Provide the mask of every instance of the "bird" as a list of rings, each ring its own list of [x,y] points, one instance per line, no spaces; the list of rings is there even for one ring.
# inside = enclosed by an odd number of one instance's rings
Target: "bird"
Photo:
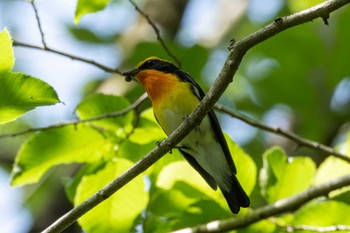
[[[168,137],[193,111],[206,94],[188,72],[183,71],[174,64],[162,58],[151,56],[138,63],[135,68],[127,72],[122,73],[125,77],[126,81],[134,80],[143,85],[151,101],[155,118]],[[199,125],[194,128],[176,147],[188,162],[203,178],[214,191],[219,187],[232,213],[237,214],[241,207],[249,207],[250,201],[248,196],[237,179],[236,175],[237,171],[226,141],[218,120],[213,110],[210,110]]]

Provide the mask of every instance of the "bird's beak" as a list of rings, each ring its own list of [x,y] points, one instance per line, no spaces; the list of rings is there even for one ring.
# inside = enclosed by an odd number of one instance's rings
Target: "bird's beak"
[[[127,72],[122,73],[123,76],[125,76],[125,80],[128,81],[130,81],[134,79],[135,81],[134,77],[138,74],[139,70],[137,69],[132,70]]]

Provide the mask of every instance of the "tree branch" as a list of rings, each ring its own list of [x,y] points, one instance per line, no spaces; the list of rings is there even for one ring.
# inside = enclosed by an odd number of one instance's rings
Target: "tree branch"
[[[226,220],[220,221],[215,221],[211,222],[191,228],[182,229],[172,233],[203,233],[224,232],[240,228],[247,226],[251,224],[275,215],[295,209],[307,202],[315,198],[323,196],[327,196],[331,191],[350,185],[350,174],[345,176],[335,179],[331,181],[311,188],[301,193],[291,197],[283,199],[278,201],[273,204],[262,207],[253,211],[245,216],[238,218],[234,218]]]
[[[315,19],[321,16],[321,18],[335,10],[349,3],[350,0],[330,0],[304,11],[299,12],[286,17],[281,18],[278,22],[274,22],[254,33],[234,43],[230,49],[230,53],[218,77],[206,95],[194,111],[172,134],[133,166],[113,181],[107,185],[88,199],[80,204],[64,215],[43,231],[45,233],[62,231],[73,223],[80,217],[113,194],[118,190],[144,171],[167,153],[172,148],[178,144],[194,127],[198,125],[218,100],[232,80],[241,62],[244,55],[249,49],[267,39],[289,28]]]
[[[112,73],[116,73],[121,74],[121,72],[116,68],[111,68],[96,62],[92,60],[87,59],[74,55],[57,50],[44,45],[44,47],[34,45],[21,42],[14,40],[13,42],[13,46],[17,46],[24,47],[41,50],[57,54],[62,56],[67,57],[73,60],[76,60],[93,65],[107,72]]]
[[[301,137],[296,134],[293,133],[286,130],[284,130],[278,127],[273,127],[266,125],[246,116],[239,113],[235,112],[228,108],[222,105],[217,103],[215,106],[215,109],[221,112],[225,113],[246,123],[257,128],[285,137],[295,142],[301,146],[307,147],[323,152],[327,153],[328,155],[332,155],[349,163],[350,163],[350,155],[345,155],[336,151],[332,148],[320,143],[307,139]]]
[[[321,227],[317,226],[298,225],[294,226],[290,225],[287,225],[286,228],[286,232],[303,231],[307,231],[322,232],[326,232],[345,231],[350,231],[350,226],[346,225],[338,225]]]
[[[47,49],[47,46],[45,40],[44,35],[41,24],[40,18],[38,14],[38,12],[36,6],[34,2],[34,0],[30,1],[30,2],[34,11],[35,15],[39,30],[41,37],[42,43],[45,49],[46,47]]]
[[[166,52],[173,60],[179,67],[181,67],[181,63],[177,57],[171,52],[165,43],[162,37],[158,28],[155,24],[145,12],[143,12],[133,0],[129,0],[129,1],[134,7],[137,12],[146,19],[149,24],[153,29],[156,35],[157,40],[158,40]]]
[[[140,97],[136,100],[136,101],[126,108],[120,111],[111,113],[104,114],[94,117],[86,119],[77,120],[69,121],[71,122],[66,122],[55,124],[45,127],[29,128],[18,132],[6,134],[2,134],[0,135],[0,139],[3,138],[10,137],[14,137],[22,135],[33,132],[51,130],[49,129],[59,128],[71,125],[75,125],[83,123],[91,122],[101,120],[108,118],[113,118],[122,116],[135,109],[145,101],[147,97],[147,93],[145,93]]]

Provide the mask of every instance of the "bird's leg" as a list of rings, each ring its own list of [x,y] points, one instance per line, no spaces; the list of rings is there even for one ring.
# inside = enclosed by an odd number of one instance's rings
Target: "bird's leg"
[[[161,146],[162,141],[156,141],[156,145],[157,147]],[[172,154],[172,149],[170,149],[169,153]],[[176,148],[176,147],[175,146],[175,148]]]

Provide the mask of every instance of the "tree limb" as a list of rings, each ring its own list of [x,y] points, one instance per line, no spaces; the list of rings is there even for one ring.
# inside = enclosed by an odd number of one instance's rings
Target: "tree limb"
[[[41,22],[36,6],[34,2],[34,0],[30,1],[30,2],[34,11],[38,26],[39,31],[41,36],[42,43],[45,49],[47,46],[45,40],[44,35],[41,24]]]
[[[55,232],[60,232],[72,224],[80,217],[100,203],[109,197],[114,193],[148,168],[167,153],[170,149],[177,145],[194,127],[198,125],[218,100],[232,80],[241,62],[244,55],[249,49],[276,34],[294,26],[311,21],[319,17],[323,18],[324,16],[349,3],[350,0],[330,0],[307,10],[296,13],[286,17],[281,18],[278,22],[274,22],[254,33],[234,43],[231,48],[229,55],[218,77],[206,95],[195,110],[172,134],[132,167],[88,199],[64,215],[43,231],[44,233]]]
[[[215,109],[221,112],[225,113],[246,123],[257,128],[285,137],[295,142],[301,146],[307,147],[323,152],[327,153],[328,155],[332,155],[349,163],[350,163],[350,155],[345,155],[341,153],[338,152],[332,148],[318,142],[303,138],[293,133],[286,130],[284,130],[278,127],[272,127],[268,125],[266,125],[253,119],[239,113],[235,112],[228,108],[223,105],[217,103],[215,106]]]
[[[49,48],[51,47],[45,46],[43,47],[25,43],[14,40],[13,42],[13,46],[25,47],[35,49],[41,50],[57,54],[62,56],[67,57],[73,60],[77,60],[83,62],[93,65],[107,72],[112,73],[116,73],[121,74],[121,72],[116,68],[111,68],[94,61],[74,55],[61,51],[55,49]]]
[[[163,48],[166,52],[173,60],[179,67],[181,67],[181,63],[179,59],[171,52],[165,43],[162,37],[158,28],[155,24],[145,12],[141,10],[138,6],[133,0],[129,0],[129,1],[134,7],[137,12],[139,12],[139,14],[145,18],[148,23],[153,29],[156,35],[158,41],[159,41]]]
[[[64,122],[55,124],[45,127],[30,128],[20,131],[14,133],[2,134],[0,135],[0,139],[3,138],[10,137],[14,137],[22,135],[33,132],[49,130],[51,129],[65,127],[65,126],[74,125],[101,120],[109,118],[114,118],[122,116],[133,110],[137,108],[145,101],[147,97],[147,93],[145,93],[140,97],[136,100],[136,101],[126,108],[120,111],[100,115],[95,117],[84,119],[75,120],[68,122]]]
[[[350,174],[345,176],[335,179],[331,181],[311,188],[301,193],[291,197],[283,199],[278,201],[273,204],[262,207],[253,211],[245,216],[238,218],[234,218],[226,220],[220,221],[215,221],[211,222],[191,228],[182,229],[172,233],[203,233],[224,232],[244,227],[261,220],[282,213],[295,209],[307,202],[317,197],[323,196],[327,196],[331,191],[350,185]]]
[[[329,232],[342,231],[346,231],[350,232],[350,226],[348,225],[343,225],[325,226],[321,226],[323,227],[317,226],[299,225],[294,226],[290,225],[287,225],[286,228],[286,232],[302,231],[306,231],[323,232]]]

